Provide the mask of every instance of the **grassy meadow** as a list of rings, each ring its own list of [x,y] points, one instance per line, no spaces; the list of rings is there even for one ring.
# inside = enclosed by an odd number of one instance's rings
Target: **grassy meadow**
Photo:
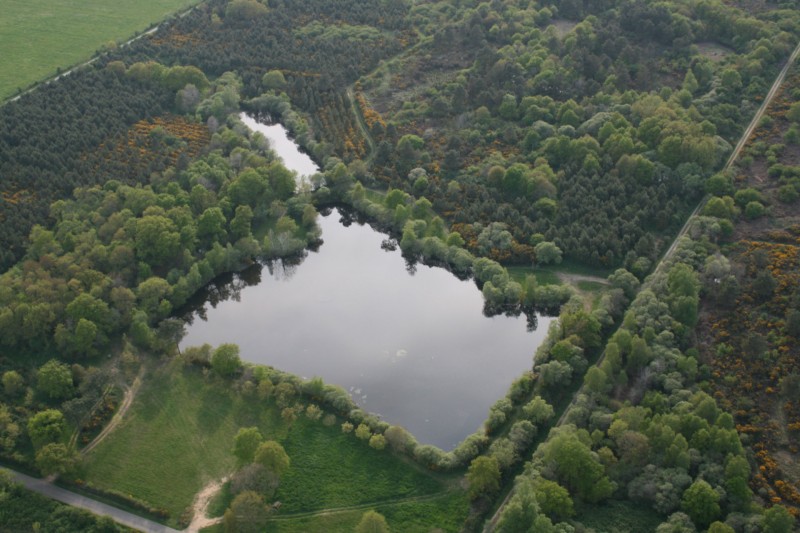
[[[463,492],[448,492],[428,499],[417,501],[408,501],[367,506],[360,506],[356,509],[333,512],[323,512],[305,516],[283,517],[279,514],[268,522],[268,531],[278,533],[321,533],[353,531],[366,511],[375,510],[385,517],[392,531],[408,533],[428,533],[432,531],[453,532],[461,531],[462,525],[469,511],[467,499]],[[224,533],[224,528],[221,524],[203,531],[209,533]]]
[[[295,514],[304,515],[330,509],[360,508],[365,505],[387,506],[387,515],[395,513],[398,521],[410,524],[434,515],[458,525],[467,514],[466,495],[457,486],[457,478],[435,477],[413,464],[386,451],[374,450],[351,434],[342,434],[340,427],[342,420],[331,426],[300,416],[290,428],[282,419],[274,402],[242,397],[228,381],[205,375],[197,368],[182,368],[175,362],[149,373],[122,424],[86,457],[83,479],[98,487],[116,490],[167,510],[174,526],[201,488],[210,481],[232,473],[236,467],[231,451],[235,434],[241,427],[258,426],[265,438],[280,441],[292,462],[274,498],[282,503],[279,516]],[[337,514],[335,520],[357,520],[362,512]],[[321,517],[305,516],[298,527],[307,527]],[[296,531],[294,522],[282,522],[281,530]],[[228,501],[213,506],[223,511]],[[450,516],[454,508],[460,511]]]
[[[198,0],[142,0],[122,2],[115,0],[14,0],[2,2],[3,14],[0,18],[0,102],[12,96],[18,88],[24,89],[34,83],[56,74],[57,68],[66,69],[70,66],[89,59],[95,51],[110,42],[122,42],[173,14],[198,3]]]
[[[375,510],[384,516],[392,530],[407,533],[428,533],[432,531],[455,532],[460,531],[469,510],[468,500],[462,491],[450,491],[428,497],[371,505],[360,505],[347,509],[328,512],[302,513],[293,516],[279,513],[268,521],[268,531],[278,533],[321,533],[353,531],[365,512],[369,510]],[[221,523],[201,530],[205,533],[224,533],[224,528]],[[223,510],[216,513],[221,515]]]

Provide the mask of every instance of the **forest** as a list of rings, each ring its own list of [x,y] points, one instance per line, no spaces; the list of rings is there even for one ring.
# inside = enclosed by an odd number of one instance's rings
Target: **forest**
[[[289,512],[308,512],[288,457],[302,465],[305,449],[292,438],[293,430],[337,442],[336,453],[370,453],[373,467],[425,472],[417,482],[437,501],[426,524],[422,505],[349,517],[334,529],[349,530],[374,521],[381,530],[547,531],[792,532],[800,519],[799,411],[797,205],[800,194],[800,74],[795,66],[732,166],[724,164],[800,38],[800,11],[795,1],[493,0],[457,2],[210,0],[126,47],[102,52],[93,64],[0,106],[0,458],[118,500],[178,527],[192,519],[179,503],[102,484],[103,463],[79,449],[97,437],[137,378],[194,382],[198,391],[226,390],[264,406],[268,422],[242,407],[251,427],[219,454],[236,470],[218,504],[219,527],[232,532],[265,522],[282,530],[280,512],[266,506],[276,494],[285,494]],[[450,452],[417,442],[407,431],[361,409],[341,387],[242,363],[235,345],[176,351],[184,326],[178,312],[194,294],[218,277],[257,262],[300,257],[319,243],[318,210],[342,205],[395,238],[405,256],[474,280],[484,296],[486,315],[547,310],[560,316],[526,371],[491,408],[484,425]],[[237,116],[243,110],[283,123],[323,170],[299,187],[262,136],[250,133]],[[592,298],[569,284],[540,283],[535,274],[542,268],[593,272],[604,287]],[[698,203],[703,206],[670,254],[661,258]],[[54,510],[49,521],[87,519]],[[285,460],[271,443],[270,430],[289,452]],[[464,477],[463,489],[451,489],[449,476]],[[3,495],[20,490],[4,480]]]

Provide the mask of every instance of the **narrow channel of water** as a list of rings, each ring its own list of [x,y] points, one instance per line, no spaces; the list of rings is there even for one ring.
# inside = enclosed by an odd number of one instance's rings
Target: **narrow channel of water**
[[[181,344],[185,346],[231,342],[239,344],[244,360],[265,364],[309,378],[319,375],[326,382],[344,386],[362,408],[380,415],[389,423],[405,426],[422,444],[434,444],[447,450],[480,427],[491,405],[504,395],[512,380],[531,367],[533,354],[545,336],[551,318],[539,316],[537,330],[528,332],[525,317],[484,317],[482,295],[473,282],[459,280],[444,269],[419,265],[409,268],[399,251],[384,251],[380,244],[387,237],[334,211],[320,220],[324,244],[299,264],[290,266],[279,261],[232,277],[229,285],[209,285],[204,309],[198,311]],[[245,116],[245,124],[265,134],[288,167],[306,175],[318,170],[307,156],[299,151],[280,125],[264,126]]]

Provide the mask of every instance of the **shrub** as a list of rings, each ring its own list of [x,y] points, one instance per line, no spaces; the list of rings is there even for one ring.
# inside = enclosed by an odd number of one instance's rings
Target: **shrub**
[[[356,437],[362,440],[366,440],[370,438],[372,434],[368,425],[362,423],[356,428],[355,433]]]
[[[375,434],[370,437],[369,442],[369,446],[377,450],[383,450],[386,446],[387,442],[385,437],[380,434]]]
[[[765,214],[765,207],[760,202],[756,201],[752,201],[746,204],[745,211],[745,217],[751,220],[760,217]]]

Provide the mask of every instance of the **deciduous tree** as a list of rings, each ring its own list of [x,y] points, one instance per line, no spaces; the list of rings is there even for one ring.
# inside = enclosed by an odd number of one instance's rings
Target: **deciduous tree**
[[[385,518],[380,514],[375,511],[371,510],[363,514],[361,519],[355,529],[355,533],[389,533],[390,531]]]
[[[72,376],[71,372],[68,366],[54,359],[52,359],[39,368],[37,375],[37,388],[51,399],[61,399],[66,398],[72,395],[74,391]]]
[[[213,370],[220,375],[225,377],[230,376],[238,372],[241,367],[241,361],[239,355],[239,347],[235,344],[223,344],[215,349],[211,357],[211,365]]]
[[[62,443],[50,443],[42,447],[36,454],[36,464],[41,473],[45,475],[60,474],[67,474],[73,472],[77,465],[77,456],[73,449]]]
[[[48,409],[37,413],[28,420],[27,428],[29,436],[35,447],[39,448],[56,441],[60,440],[66,429],[66,422],[61,411],[54,409]]]
[[[499,490],[500,472],[498,461],[493,457],[483,456],[479,456],[472,461],[467,473],[467,478],[469,485],[469,494],[472,499],[485,495],[492,494]]]
[[[687,513],[695,524],[701,528],[705,528],[720,515],[721,511],[719,504],[719,495],[706,480],[699,479],[692,484],[683,494],[681,506],[682,510]]]
[[[240,464],[245,464],[253,461],[256,451],[264,439],[257,427],[240,428],[234,439],[233,453],[237,458]]]
[[[269,514],[269,510],[260,495],[253,491],[244,491],[235,497],[231,505],[226,511],[224,515],[224,525],[226,533],[263,533],[266,522]]]
[[[280,477],[289,469],[290,463],[290,459],[281,445],[274,441],[269,440],[261,443],[256,450],[254,456],[254,462],[262,465],[270,472]]]

